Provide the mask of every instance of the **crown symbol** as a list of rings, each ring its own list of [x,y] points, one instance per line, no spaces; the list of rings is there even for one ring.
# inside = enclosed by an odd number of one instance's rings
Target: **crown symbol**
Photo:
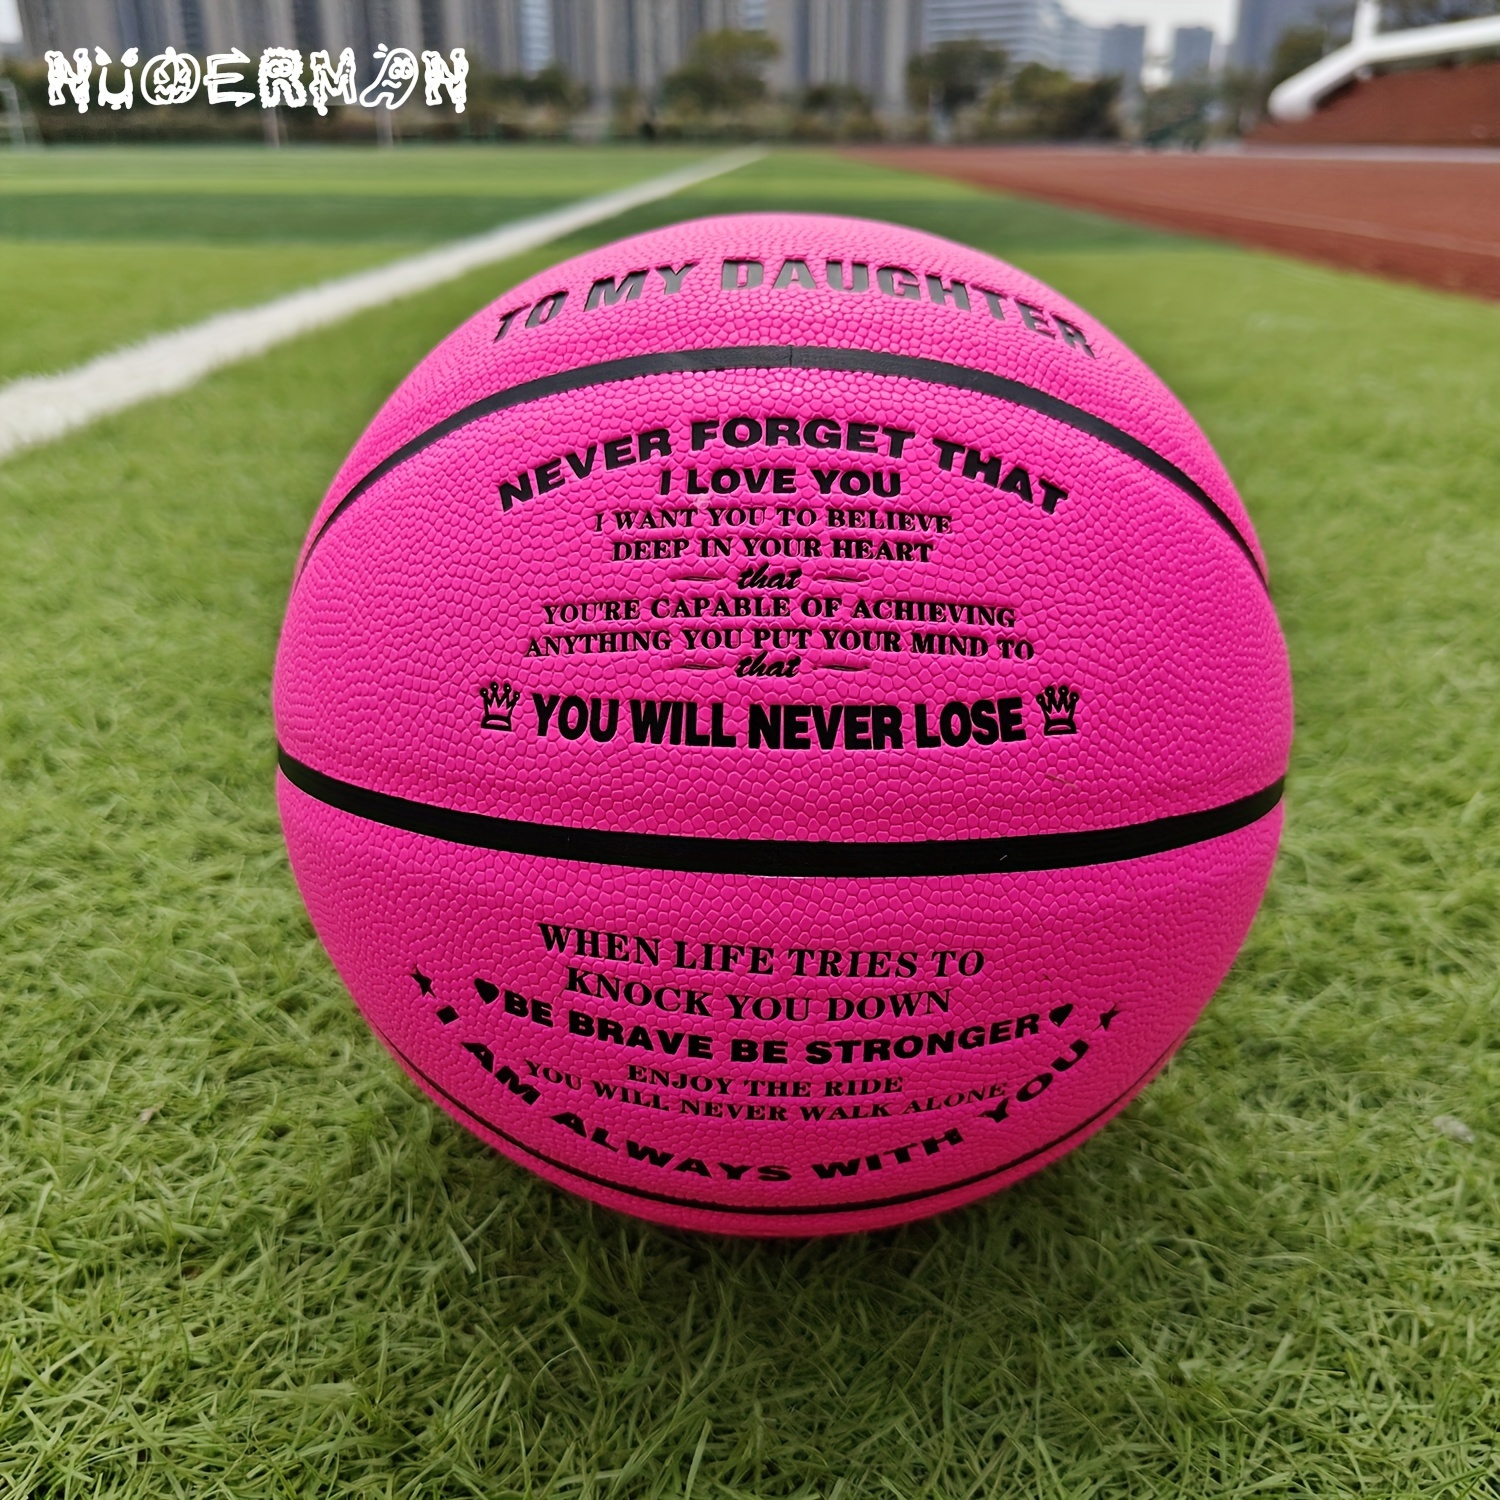
[[[502,685],[492,681],[487,685],[480,688],[483,710],[481,728],[510,732],[513,728],[512,721],[514,710],[520,699],[520,694],[508,682]]]
[[[1070,735],[1077,732],[1074,716],[1080,694],[1066,685],[1049,685],[1036,695],[1036,700],[1044,715],[1044,732],[1045,736]]]

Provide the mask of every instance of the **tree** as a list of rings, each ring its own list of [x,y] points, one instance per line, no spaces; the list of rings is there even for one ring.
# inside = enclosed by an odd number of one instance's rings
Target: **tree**
[[[1115,111],[1122,80],[1112,76],[1088,82],[1076,80],[1065,72],[1033,61],[1019,70],[1011,84],[1011,98],[1025,134],[1048,139],[1114,138],[1119,132]]]
[[[1316,25],[1300,25],[1285,29],[1278,38],[1267,72],[1268,90],[1318,61],[1329,48],[1329,34],[1324,27]]]
[[[1294,74],[1301,74],[1303,68],[1311,68],[1329,48],[1328,28],[1320,26],[1288,26],[1278,38],[1266,74],[1266,90],[1271,90]]]
[[[557,63],[550,63],[531,76],[519,80],[519,92],[527,104],[533,107],[550,108],[562,113],[576,112],[587,104],[587,89],[572,79]]]
[[[913,57],[907,65],[907,92],[910,103],[918,110],[932,110],[947,116],[974,102],[1004,76],[1008,60],[1005,52],[976,40],[942,41],[927,52]]]
[[[1196,149],[1202,146],[1209,133],[1211,119],[1216,109],[1216,91],[1214,85],[1203,79],[1191,79],[1150,91],[1144,96],[1141,125],[1143,141],[1152,147],[1176,143]]]
[[[566,132],[569,120],[588,103],[588,90],[555,64],[550,64],[533,75],[496,75],[478,69],[471,72],[469,86],[469,107],[465,117],[465,133],[479,136],[496,135],[522,139],[535,136],[556,136]]]
[[[1264,77],[1257,71],[1230,67],[1225,69],[1218,79],[1217,93],[1223,116],[1226,132],[1231,135],[1240,135],[1252,130],[1265,110],[1267,88]]]
[[[822,83],[806,87],[799,100],[792,128],[793,136],[814,139],[866,139],[879,137],[881,131],[870,97],[856,86],[842,83]]]
[[[729,29],[702,33],[696,38],[686,63],[663,81],[662,96],[666,105],[689,113],[706,114],[739,110],[761,102],[768,93],[762,70],[780,53],[776,40],[762,32]]]

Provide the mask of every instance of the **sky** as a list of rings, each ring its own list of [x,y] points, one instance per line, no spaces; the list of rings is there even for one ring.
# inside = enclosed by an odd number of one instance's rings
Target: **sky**
[[[20,24],[17,0],[0,0],[0,43],[20,41]]]

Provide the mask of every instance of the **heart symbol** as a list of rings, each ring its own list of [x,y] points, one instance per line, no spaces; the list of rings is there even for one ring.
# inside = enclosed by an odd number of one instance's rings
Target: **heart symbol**
[[[1071,1014],[1074,1008],[1071,1003],[1053,1008],[1049,1013],[1049,1018],[1054,1026],[1061,1026]]]
[[[498,998],[500,992],[498,987],[481,978],[475,978],[474,986],[483,1002],[489,1004]]]

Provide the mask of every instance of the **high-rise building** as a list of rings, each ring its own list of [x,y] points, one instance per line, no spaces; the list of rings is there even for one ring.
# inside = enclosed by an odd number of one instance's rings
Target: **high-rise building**
[[[69,51],[79,46],[100,46],[115,56],[135,45],[145,57],[169,44],[199,56],[236,47],[253,52],[270,45],[294,46],[304,51],[351,46],[366,60],[380,43],[417,49],[473,46],[480,57],[510,60],[510,71],[518,67],[512,13],[520,0],[19,0],[24,39],[32,56],[53,48]]]
[[[1103,38],[1103,30],[1089,24],[1058,6],[1061,22],[1057,66],[1076,79],[1093,79],[1101,74]]]
[[[740,0],[544,0],[549,6],[555,62],[567,73],[588,87],[599,105],[605,103],[613,89],[630,86],[649,96],[687,58],[697,36],[706,31],[737,28],[740,20]]]
[[[1124,92],[1128,95],[1139,91],[1144,64],[1147,29],[1144,25],[1116,24],[1103,29],[1101,38],[1100,75],[1120,77]]]
[[[80,46],[101,45],[116,56],[123,51],[121,17],[113,0],[18,0],[24,51],[38,57],[47,49],[71,51]]]
[[[1174,28],[1170,64],[1170,79],[1174,83],[1205,79],[1211,74],[1215,37],[1211,28],[1190,26]]]
[[[19,0],[26,51],[35,57],[52,48],[69,51],[78,46],[102,46],[116,58],[128,46],[138,46],[145,57],[170,45],[199,56],[237,46],[252,52],[269,45],[293,46],[304,52],[350,46],[366,61],[379,44],[446,51],[456,46],[466,47],[475,61],[496,72],[522,71],[522,11],[528,0]],[[539,0],[547,16],[553,0]]]
[[[1084,77],[1094,76],[1100,70],[1102,38],[1098,30],[1073,16],[1056,0],[926,0],[924,45],[974,38],[1004,49],[1013,66],[1036,62]]]
[[[878,108],[898,112],[904,108],[905,66],[921,42],[921,0],[550,0],[553,54],[562,69],[588,86],[600,103],[617,87],[633,87],[648,96],[689,57],[695,39],[704,32],[726,29],[762,29],[778,42],[778,55],[766,72],[773,91],[791,93],[819,83],[848,83],[864,91]]]
[[[469,49],[475,63],[494,73],[511,75],[524,70],[520,0],[461,0],[456,20],[459,26],[458,36],[464,40],[450,41],[449,46],[462,45]]]
[[[777,92],[795,93],[817,84],[846,84],[862,90],[875,107],[889,113],[904,112],[906,65],[920,48],[922,36],[922,6],[919,0],[765,0],[764,29],[777,41],[780,51],[767,76]]]
[[[1256,72],[1264,71],[1271,62],[1278,42],[1285,31],[1293,27],[1320,25],[1322,13],[1328,9],[1327,0],[1240,0],[1236,33],[1229,50],[1229,64],[1238,69]]]
[[[555,61],[556,55],[553,21],[553,7],[545,0],[519,0],[517,20],[521,70],[525,74],[534,75]]]
[[[922,0],[20,0],[27,52],[101,45],[115,57],[134,44],[147,56],[169,44],[199,56],[237,46],[252,52],[269,45],[294,46],[305,52],[353,46],[364,72],[377,45],[404,46],[417,50],[465,47],[476,64],[498,73],[534,72],[552,62],[589,89],[596,108],[605,108],[614,89],[631,86],[648,98],[686,59],[701,32],[738,28],[764,29],[780,46],[767,78],[774,90],[793,94],[815,83],[848,83],[865,92],[878,109],[904,111],[906,63],[922,44]]]

